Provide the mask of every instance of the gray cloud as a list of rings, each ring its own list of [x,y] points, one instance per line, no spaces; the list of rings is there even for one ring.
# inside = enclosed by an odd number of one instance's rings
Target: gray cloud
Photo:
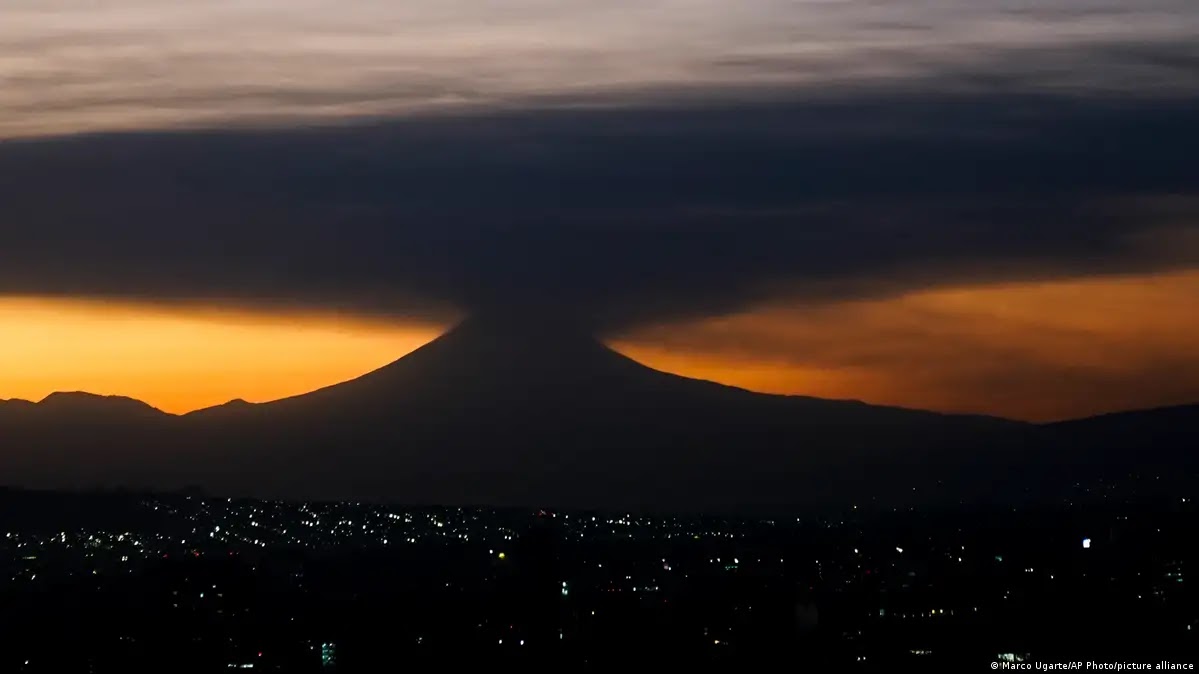
[[[549,107],[412,116],[399,120],[322,127],[129,133],[0,143],[0,293],[88,295],[334,308],[394,315],[438,315],[447,308],[556,311],[576,314],[609,331],[652,320],[723,312],[783,293],[813,300],[882,294],[964,280],[1024,279],[1185,267],[1199,263],[1199,248],[1158,245],[1166,235],[1192,243],[1199,223],[1195,165],[1188,149],[1199,145],[1196,99],[1164,96],[1047,95],[1006,90],[946,93],[943,81],[912,81],[903,86],[853,87],[814,96],[759,89],[732,96],[678,96],[669,104]]]
[[[741,0],[511,0],[503,3],[357,0],[264,0],[198,3],[179,0],[7,0],[0,23],[0,137],[37,136],[104,130],[188,127],[402,115],[433,109],[527,107],[551,98],[574,102],[603,99],[625,103],[669,100],[680,90],[713,90],[744,87],[798,90],[813,96],[829,88],[935,78],[943,85],[968,88],[1018,84],[1026,90],[1140,94],[1148,91],[1182,93],[1196,89],[1194,58],[1199,16],[1190,0],[1043,0],[1033,4],[1020,0]]]

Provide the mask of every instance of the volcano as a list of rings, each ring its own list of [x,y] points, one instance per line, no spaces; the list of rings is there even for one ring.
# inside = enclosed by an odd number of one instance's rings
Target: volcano
[[[964,475],[994,475],[1035,453],[1039,427],[990,417],[955,415],[799,396],[768,395],[653,370],[611,349],[577,326],[538,319],[520,321],[474,317],[397,361],[358,378],[303,395],[260,404],[237,401],[177,417],[129,400],[74,394],[53,404],[0,403],[0,429],[32,451],[5,454],[6,475],[29,476],[40,485],[52,475],[79,485],[110,484],[162,487],[199,485],[218,493],[309,499],[364,499],[419,503],[687,509],[795,505],[854,499],[885,499],[965,486]]]
[[[757,407],[765,404],[792,411],[819,412],[825,421],[835,421],[849,414],[857,422],[893,422],[970,421],[986,424],[1011,424],[993,417],[962,416],[809,397],[770,395],[655,370],[615,351],[585,331],[566,324],[545,321],[525,322],[515,326],[512,321],[471,318],[403,358],[358,378],[296,397],[250,406],[265,414],[293,412],[322,415],[426,415],[443,418],[492,411],[515,423],[514,415],[531,414],[544,424],[548,413],[590,416],[598,411],[653,417],[677,411],[693,412],[697,406]],[[221,407],[192,413],[197,416],[211,415]]]
[[[805,397],[773,396],[657,371],[619,354],[574,326],[538,321],[492,321],[474,317],[406,357],[362,377],[301,396],[254,406],[226,406],[189,415],[202,423],[196,437],[236,437],[238,451],[216,465],[241,465],[225,489],[241,492],[270,483],[281,494],[339,498],[351,495],[445,503],[612,505],[646,507],[671,504],[738,505],[748,500],[778,502],[827,497],[828,485],[845,483],[865,465],[894,472],[898,459],[913,469],[948,442],[1011,428],[1013,423],[981,417],[963,417]],[[248,438],[258,451],[241,451]]]

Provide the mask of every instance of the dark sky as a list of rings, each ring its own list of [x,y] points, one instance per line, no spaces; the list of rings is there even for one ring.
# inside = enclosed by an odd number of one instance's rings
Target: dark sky
[[[5,203],[0,293],[185,298],[357,309],[401,315],[436,313],[444,308],[544,308],[581,315],[610,330],[644,321],[718,313],[782,293],[812,298],[866,296],[965,281],[1056,278],[1194,266],[1197,196],[1198,98],[936,94],[909,82],[908,88],[595,109],[535,109],[434,115],[315,128],[140,132],[12,141],[0,145],[0,202]]]

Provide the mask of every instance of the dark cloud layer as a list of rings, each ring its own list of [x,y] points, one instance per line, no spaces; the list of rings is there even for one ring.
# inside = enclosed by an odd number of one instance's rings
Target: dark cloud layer
[[[150,300],[204,300],[429,316],[451,308],[569,312],[612,331],[640,322],[726,311],[782,292],[818,298],[886,294],[914,287],[976,280],[1033,278],[1147,270],[1199,264],[1199,250],[1152,244],[1167,236],[1195,242],[1199,98],[933,94],[904,90],[804,97],[748,96],[719,103],[530,109],[308,128],[144,133],[0,142],[0,293],[116,296]]]

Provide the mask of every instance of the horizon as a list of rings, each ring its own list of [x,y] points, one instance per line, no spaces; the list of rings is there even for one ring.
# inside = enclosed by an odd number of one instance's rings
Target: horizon
[[[818,361],[836,340],[852,341],[846,331],[871,329],[876,339],[884,340],[897,312],[942,305],[952,322],[974,302],[1006,302],[1011,318],[973,314],[971,321],[989,342],[1007,336],[1030,353],[1055,348],[1051,340],[1068,339],[1072,349],[1102,340],[1109,343],[1089,359],[1124,359],[1125,382],[1139,384],[1138,362],[1189,358],[1188,334],[1199,334],[1199,316],[1186,311],[1191,291],[1199,292],[1199,275],[1186,272],[1138,289],[1144,279],[1115,278],[1086,293],[1111,297],[1114,290],[1125,295],[1108,304],[1149,306],[1156,313],[1136,319],[1131,332],[1120,332],[1129,322],[1128,315],[1109,322],[1095,321],[1110,309],[1102,303],[1078,306],[1079,283],[985,286],[909,294],[890,300],[848,303],[819,309],[844,323],[797,336],[818,347],[799,361],[763,358],[747,351],[734,332],[739,328],[753,334],[755,326],[792,320],[783,306],[671,325],[651,325],[614,338],[595,334],[608,347],[654,369],[767,394],[810,396],[957,414],[981,414],[1037,423],[1076,419],[1108,413],[1195,403],[1199,396],[1185,379],[1173,390],[1133,390],[1109,400],[1069,394],[1038,384],[1044,373],[1025,375],[1041,389],[1038,396],[1019,401],[987,400],[985,372],[972,387],[926,385],[924,392],[902,387],[911,370],[876,367],[874,381],[855,375],[851,364],[824,365]],[[133,398],[173,415],[185,414],[236,400],[263,403],[299,395],[359,377],[403,357],[453,329],[470,315],[442,322],[409,322],[380,316],[229,308],[218,305],[147,305],[109,301],[100,303],[26,298],[0,302],[0,327],[7,327],[8,341],[0,361],[8,376],[0,386],[0,398],[36,401],[58,391]],[[1036,302],[1053,302],[1061,314],[1045,328],[1059,330],[1039,343],[1006,327],[1038,310]],[[932,345],[896,354],[907,359],[939,357]],[[1138,345],[1156,320],[1162,323],[1160,338]],[[1071,298],[1075,305],[1065,308],[1053,294]],[[1086,326],[1086,340],[1071,339],[1081,326]],[[956,373],[955,363],[945,363],[943,377]],[[30,332],[24,351],[19,327]],[[54,369],[41,366],[50,355],[56,359]],[[73,343],[63,332],[80,335]],[[974,345],[984,354],[985,341]]]

